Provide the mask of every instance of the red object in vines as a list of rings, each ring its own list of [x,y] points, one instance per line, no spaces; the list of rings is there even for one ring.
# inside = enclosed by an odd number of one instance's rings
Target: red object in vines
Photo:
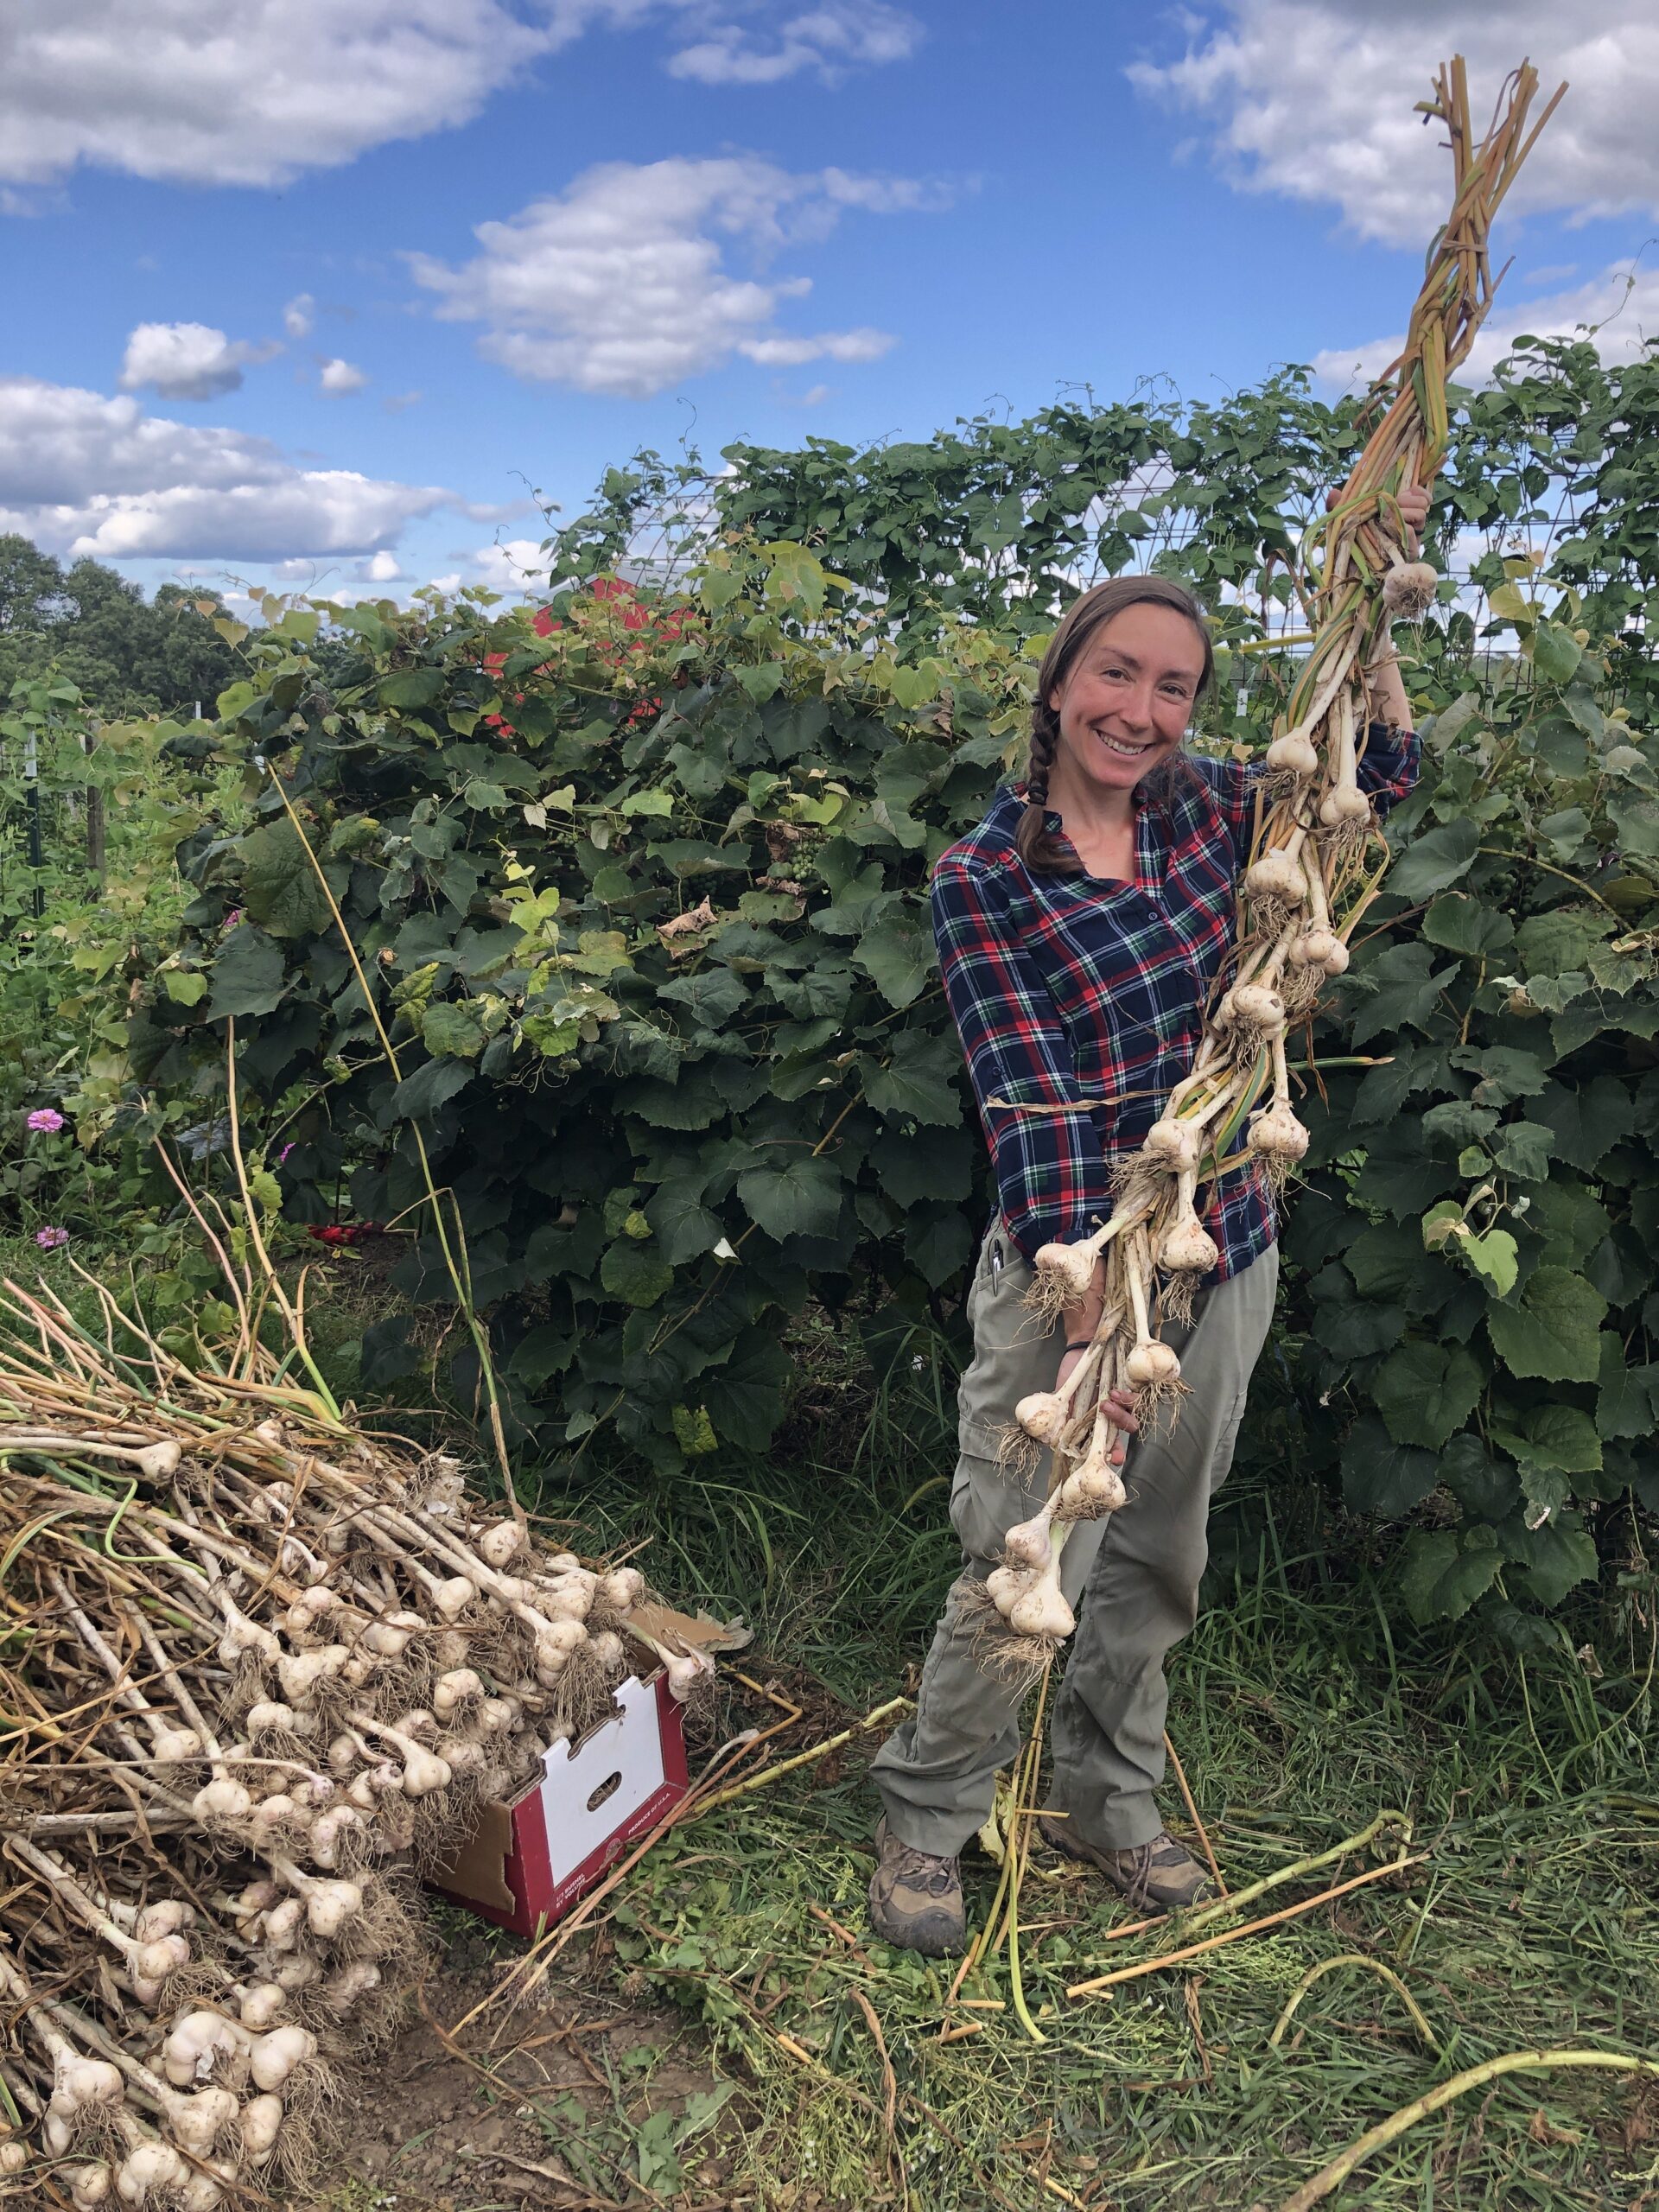
[[[642,633],[631,644],[616,638],[597,643],[598,652],[613,665],[622,664],[625,655],[639,652],[655,643],[677,640],[683,635],[689,610],[682,606],[659,610],[640,598],[634,586],[613,575],[595,578],[588,588],[594,600],[613,606],[625,631]],[[661,698],[652,697],[640,701],[628,715],[624,728],[652,719],[661,711]],[[565,626],[544,607],[533,616],[531,626],[538,636],[547,637]],[[510,737],[517,732],[503,715],[486,715],[484,723]],[[485,655],[483,665],[488,673],[498,677],[508,657],[503,652]],[[514,703],[523,702],[523,692],[513,693]]]

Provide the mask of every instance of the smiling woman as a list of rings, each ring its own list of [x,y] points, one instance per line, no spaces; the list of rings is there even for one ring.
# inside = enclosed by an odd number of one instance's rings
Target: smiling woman
[[[964,1554],[924,1672],[915,1716],[884,1745],[871,1770],[885,1803],[870,1915],[881,1937],[928,1954],[957,1951],[966,1933],[956,1853],[990,1815],[996,1775],[1017,1751],[1025,1676],[988,1671],[983,1630],[992,1604],[1017,1639],[1065,1639],[1086,1588],[1088,1603],[1053,1712],[1052,1816],[1039,1823],[1055,1848],[1094,1865],[1141,1910],[1183,1909],[1205,1892],[1204,1870],[1164,1829],[1154,1794],[1163,1776],[1164,1656],[1195,1623],[1211,1498],[1228,1474],[1251,1375],[1273,1316],[1278,1270],[1272,1165],[1264,1142],[1216,1171],[1199,1215],[1197,1135],[1159,1116],[1193,1065],[1214,1000],[1230,971],[1241,1013],[1252,990],[1236,970],[1238,882],[1252,850],[1262,768],[1185,753],[1185,731],[1214,671],[1210,635],[1199,601],[1172,578],[1125,575],[1084,592],[1059,623],[1039,671],[1026,785],[1000,793],[981,825],[943,855],[933,872],[932,911],[944,982],[981,1111],[1000,1197],[968,1303],[975,1355],[962,1383],[951,1518]],[[1130,1274],[1134,1336],[1116,1388],[1101,1389],[1088,1448],[1045,1503],[1035,1458],[1007,1446],[1024,1435],[1058,1440],[1119,1316],[1107,1314],[1103,1245],[1129,1161],[1161,1131],[1190,1149],[1177,1160],[1184,1206],[1171,1231],[1198,1287],[1154,1337],[1142,1281]],[[1404,691],[1386,653],[1368,675],[1371,720],[1357,782],[1380,810],[1411,789],[1419,756]],[[1276,994],[1256,988],[1253,1017],[1281,1036],[1286,1012]],[[1402,528],[1421,530],[1427,495],[1401,489]],[[1034,1262],[1062,1287],[1053,1300],[1033,1301]],[[1179,1424],[1153,1419],[1180,1394]]]

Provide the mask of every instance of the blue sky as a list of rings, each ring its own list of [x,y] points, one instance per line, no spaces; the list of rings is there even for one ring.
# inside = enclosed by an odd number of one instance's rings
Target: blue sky
[[[1563,30],[1542,0],[1515,0],[1495,30],[1485,7],[1405,3],[1382,26],[1365,0],[1230,0],[1179,15],[1105,2],[802,0],[798,10],[708,0],[67,0],[44,26],[33,0],[0,0],[0,282],[13,308],[0,335],[0,519],[67,555],[92,549],[149,584],[180,572],[351,592],[511,574],[493,543],[524,549],[541,534],[526,486],[573,506],[607,462],[650,444],[910,437],[988,406],[1027,412],[1080,381],[1111,399],[1154,373],[1201,397],[1290,359],[1318,360],[1334,383],[1402,327],[1450,166],[1409,109],[1454,42],[1469,54],[1478,105],[1522,50],[1574,86],[1506,213],[1500,245],[1516,257],[1493,333],[1598,319],[1636,268],[1637,291],[1603,342],[1625,351],[1659,318],[1659,289],[1641,257],[1659,192],[1650,118],[1659,80],[1659,22],[1649,0],[1606,0],[1594,38]]]

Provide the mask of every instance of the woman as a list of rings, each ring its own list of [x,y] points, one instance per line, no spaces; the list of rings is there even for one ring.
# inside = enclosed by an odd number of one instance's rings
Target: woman
[[[980,827],[941,856],[933,877],[933,918],[945,983],[981,1110],[1001,1198],[967,1302],[975,1352],[959,1392],[959,1449],[950,1510],[964,1555],[922,1675],[916,1712],[873,1763],[885,1810],[870,1895],[871,1924],[885,1940],[933,1955],[959,1951],[966,1928],[957,1853],[991,1813],[995,1776],[1018,1750],[1020,1694],[980,1666],[963,1588],[991,1571],[1007,1529],[1033,1512],[1043,1489],[998,1456],[1018,1399],[1066,1378],[1099,1323],[1102,1287],[1046,1328],[1022,1304],[1039,1246],[1082,1237],[1111,1211],[1113,1164],[1136,1147],[1194,1057],[1212,989],[1235,948],[1236,884],[1254,831],[1255,770],[1185,753],[1187,726],[1214,671],[1202,607],[1182,585],[1159,576],[1123,576],[1094,587],[1067,610],[1041,664],[1026,785],[1000,791]],[[1181,1909],[1205,1893],[1203,1870],[1165,1829],[1153,1794],[1164,1775],[1165,1656],[1195,1621],[1210,1499],[1228,1471],[1252,1370],[1271,1321],[1279,1268],[1271,1193],[1254,1164],[1211,1185],[1205,1221],[1222,1255],[1185,1329],[1166,1327],[1189,1389],[1172,1432],[1139,1438],[1128,1397],[1110,1401],[1128,1499],[1109,1519],[1074,1527],[1061,1557],[1067,1599],[1086,1599],[1050,1726],[1054,1776],[1041,1832],[1058,1851],[1094,1866],[1141,1910]],[[1381,809],[1412,788],[1418,747],[1392,652],[1367,671],[1372,717],[1359,777]],[[1400,503],[1413,532],[1421,529],[1427,498],[1414,489]]]

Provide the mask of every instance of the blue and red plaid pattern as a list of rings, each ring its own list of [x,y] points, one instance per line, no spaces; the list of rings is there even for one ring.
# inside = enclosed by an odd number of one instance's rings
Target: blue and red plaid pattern
[[[931,912],[946,990],[963,1046],[1010,1236],[1028,1258],[1046,1242],[1078,1240],[1110,1213],[1115,1162],[1137,1147],[1196,1055],[1211,991],[1235,952],[1236,883],[1253,840],[1258,766],[1187,754],[1192,771],[1169,801],[1138,804],[1135,883],[1103,881],[1084,873],[1033,874],[1014,846],[1024,799],[1004,786],[979,827],[942,855],[932,876]],[[1253,1160],[1211,1185],[1203,1218],[1221,1251],[1220,1276],[1236,1274],[1274,1241],[1275,1215],[1266,1177]],[[1416,735],[1372,723],[1360,765],[1360,780],[1382,811],[1414,785],[1421,752]]]

